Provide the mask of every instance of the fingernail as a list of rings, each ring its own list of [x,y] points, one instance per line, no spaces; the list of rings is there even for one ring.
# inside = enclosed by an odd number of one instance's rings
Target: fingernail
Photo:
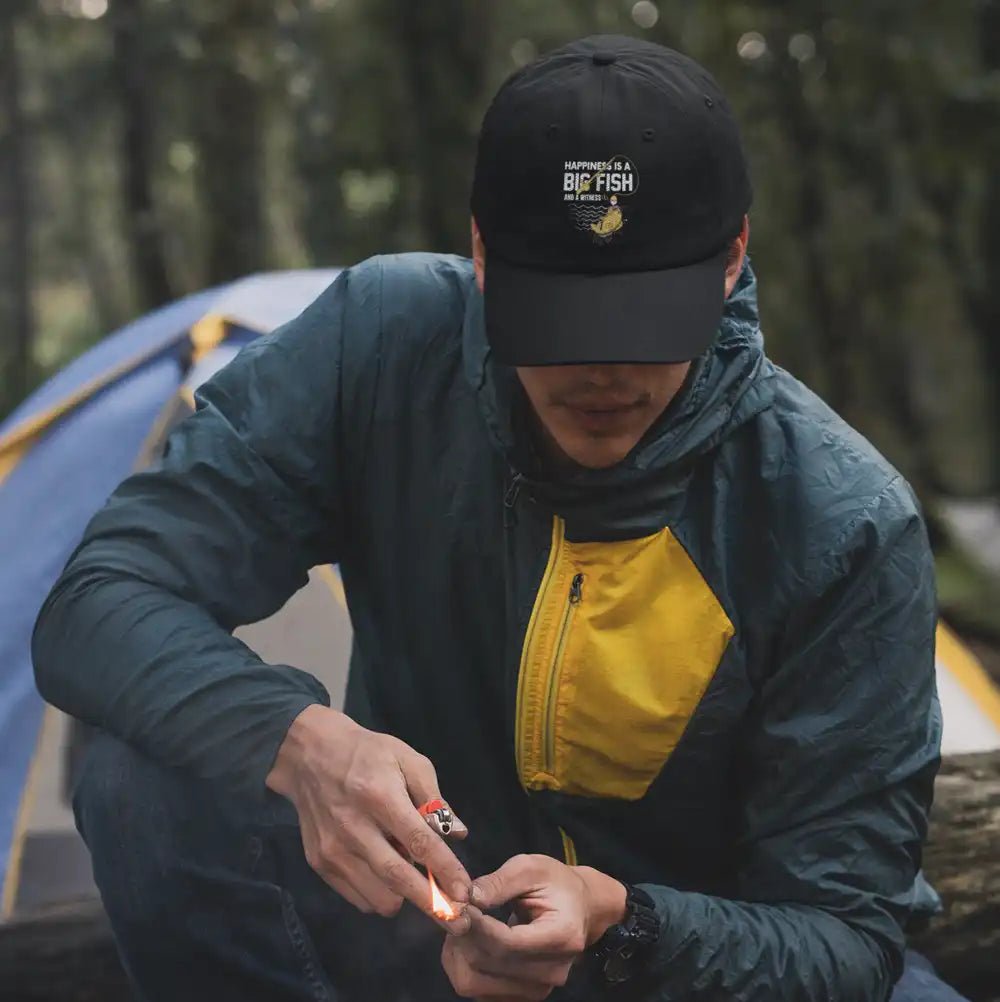
[[[457,936],[465,935],[471,929],[471,916],[464,909],[456,918],[440,922],[450,935]]]
[[[473,904],[480,905],[484,899],[484,894],[480,887],[477,884],[473,883],[470,892],[470,899]]]

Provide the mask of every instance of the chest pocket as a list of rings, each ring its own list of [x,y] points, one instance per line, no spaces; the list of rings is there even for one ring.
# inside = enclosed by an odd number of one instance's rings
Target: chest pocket
[[[734,629],[721,605],[669,527],[649,537],[609,543],[575,543],[565,540],[563,520],[555,518],[550,555],[525,636],[518,681],[516,720],[516,751],[519,776],[525,788],[561,790],[570,794],[635,800],[642,797],[678,743],[719,664]]]

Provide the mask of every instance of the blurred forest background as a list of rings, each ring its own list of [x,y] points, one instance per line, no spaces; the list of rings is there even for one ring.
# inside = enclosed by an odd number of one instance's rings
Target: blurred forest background
[[[192,291],[261,269],[350,264],[376,252],[414,249],[467,252],[467,198],[476,131],[487,102],[505,75],[538,54],[579,35],[600,31],[640,35],[685,50],[710,68],[737,106],[754,173],[751,251],[761,284],[762,312],[770,352],[870,437],[916,485],[932,519],[944,608],[967,630],[1000,638],[1000,533],[989,534],[1000,521],[1000,71],[1000,0],[458,0],[2,0],[0,36],[0,417],[64,362],[133,317]],[[971,513],[971,531],[956,536],[954,511]]]

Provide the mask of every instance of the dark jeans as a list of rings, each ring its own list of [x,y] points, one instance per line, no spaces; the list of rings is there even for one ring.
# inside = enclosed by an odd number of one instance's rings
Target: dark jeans
[[[249,1000],[329,1002],[432,1002],[456,999],[438,961],[443,933],[415,909],[406,907],[394,921],[360,914],[333,892],[306,864],[293,808],[281,798],[268,794],[261,804],[226,794],[210,783],[198,782],[156,764],[103,733],[94,739],[73,798],[77,824],[92,853],[94,872],[127,971],[142,1002],[245,1002]],[[962,1002],[921,957],[909,953],[905,973],[891,1002]]]

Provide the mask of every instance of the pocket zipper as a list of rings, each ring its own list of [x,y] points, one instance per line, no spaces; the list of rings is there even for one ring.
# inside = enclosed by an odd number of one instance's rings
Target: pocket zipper
[[[544,715],[545,727],[543,738],[543,771],[550,776],[554,776],[556,699],[564,654],[570,626],[576,610],[582,599],[583,573],[576,573],[572,579],[566,607],[564,611],[554,655],[549,674]]]

